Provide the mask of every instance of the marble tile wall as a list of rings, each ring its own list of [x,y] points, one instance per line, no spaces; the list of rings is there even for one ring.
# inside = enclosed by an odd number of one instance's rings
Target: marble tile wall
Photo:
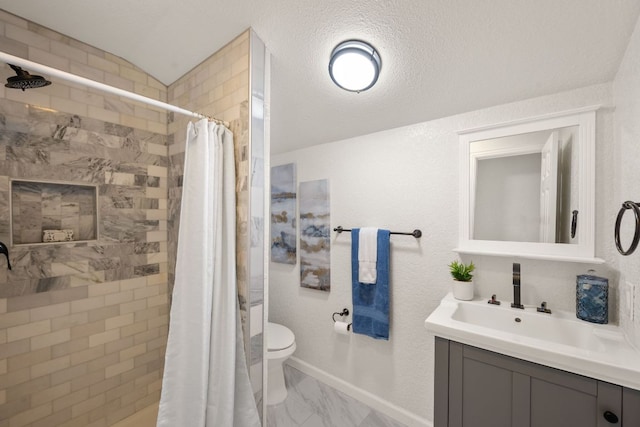
[[[34,91],[13,91],[0,86],[0,239],[10,240],[9,178],[91,183],[99,185],[98,241],[10,248],[15,271],[8,273],[0,261],[0,426],[108,426],[159,399],[168,324],[168,301],[173,281],[187,117],[170,114],[55,79],[53,85]],[[249,148],[249,29],[168,88],[125,60],[0,10],[0,49],[5,52],[228,121],[234,136],[237,175],[238,287],[244,329],[248,330],[248,220],[250,155]],[[13,75],[8,66],[0,66],[0,79]]]
[[[138,277],[167,272],[166,239],[167,156],[149,153],[146,147],[150,144],[164,146],[166,136],[93,119],[76,117],[73,127],[69,125],[69,113],[43,112],[6,99],[0,99],[0,181],[8,182],[9,178],[42,181],[62,181],[96,185],[98,189],[99,240],[95,242],[30,246],[15,246],[10,248],[14,269],[0,274],[0,297],[16,297],[44,291]],[[23,221],[37,234],[41,234],[33,211],[47,208],[40,194],[32,193],[28,203],[21,202],[14,218],[16,227],[21,227]],[[9,242],[9,214],[0,219],[0,241]],[[9,213],[7,185],[6,191],[0,191],[0,211]],[[60,208],[80,211],[80,205]],[[22,216],[25,203],[31,214]],[[61,226],[69,224],[61,219]],[[19,148],[21,155],[14,155]]]
[[[0,156],[0,181],[8,182],[9,178],[66,181],[98,185],[100,237],[97,241],[13,246],[10,250],[13,270],[0,269],[0,331],[0,426],[81,425],[109,425],[158,400],[160,389],[168,322],[167,285],[166,200],[167,156],[148,153],[147,144],[164,144],[166,136],[93,119],[76,117],[73,128],[62,124],[69,122],[69,114],[37,111],[36,118],[31,117],[32,109],[13,101],[0,98],[0,153],[10,153],[15,146],[21,149],[22,156]],[[0,227],[0,239],[9,242],[9,220],[3,217]],[[0,201],[0,210],[8,213],[8,184]],[[16,118],[16,112],[22,112],[26,116]]]
[[[168,262],[167,227],[168,159],[166,113],[54,79],[52,86],[23,92],[0,87],[0,241],[10,243],[10,179],[56,181],[98,186],[98,240],[86,242],[9,246],[14,270],[8,271],[4,260],[0,260],[0,427],[108,426],[159,400],[168,325]],[[165,86],[124,60],[0,10],[0,50],[56,68],[165,101],[168,93]],[[2,80],[13,73],[3,64],[0,68]]]
[[[46,230],[71,230],[73,234],[71,240],[78,241],[97,240],[97,187],[73,184],[63,184],[12,180],[11,185],[11,219],[12,245],[40,243],[44,242],[42,233]]]
[[[237,240],[238,284],[241,301],[246,299],[246,256],[248,188],[249,153],[248,110],[249,82],[248,66],[249,44],[249,31],[246,31],[174,83],[168,87],[168,102],[193,111],[197,111],[229,122],[234,139],[236,167],[237,223],[238,231]],[[169,166],[168,176],[169,182],[168,217],[169,245],[169,268],[170,288],[173,282],[177,244],[187,124],[192,118],[170,113],[169,117],[168,134]]]

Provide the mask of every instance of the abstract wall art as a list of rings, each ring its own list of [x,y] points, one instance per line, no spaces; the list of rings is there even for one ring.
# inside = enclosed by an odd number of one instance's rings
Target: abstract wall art
[[[297,246],[296,237],[296,167],[294,163],[271,167],[271,262],[296,265]]]
[[[316,289],[324,291],[330,291],[330,218],[329,188],[328,179],[319,180],[300,183],[299,193],[300,197],[300,283],[301,287]]]

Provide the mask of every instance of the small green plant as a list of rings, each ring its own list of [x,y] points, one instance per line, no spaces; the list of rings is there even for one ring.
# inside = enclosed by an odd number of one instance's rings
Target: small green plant
[[[475,270],[475,266],[472,261],[470,264],[466,265],[464,263],[456,261],[452,261],[449,265],[451,275],[455,280],[465,282],[470,282],[473,276],[471,273]]]

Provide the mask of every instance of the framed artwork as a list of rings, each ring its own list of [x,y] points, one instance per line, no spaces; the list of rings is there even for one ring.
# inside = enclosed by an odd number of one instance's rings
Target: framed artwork
[[[296,215],[296,167],[294,163],[271,167],[271,262],[290,264],[295,265],[297,256]]]
[[[330,208],[328,179],[319,180],[300,183],[299,193],[300,197],[300,286],[325,291],[330,291]]]

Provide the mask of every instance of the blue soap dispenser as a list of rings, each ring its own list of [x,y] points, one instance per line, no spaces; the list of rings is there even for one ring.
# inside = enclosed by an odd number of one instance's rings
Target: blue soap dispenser
[[[577,276],[576,295],[576,314],[577,318],[593,323],[608,324],[608,279],[596,276],[594,270],[589,270],[587,274]]]

